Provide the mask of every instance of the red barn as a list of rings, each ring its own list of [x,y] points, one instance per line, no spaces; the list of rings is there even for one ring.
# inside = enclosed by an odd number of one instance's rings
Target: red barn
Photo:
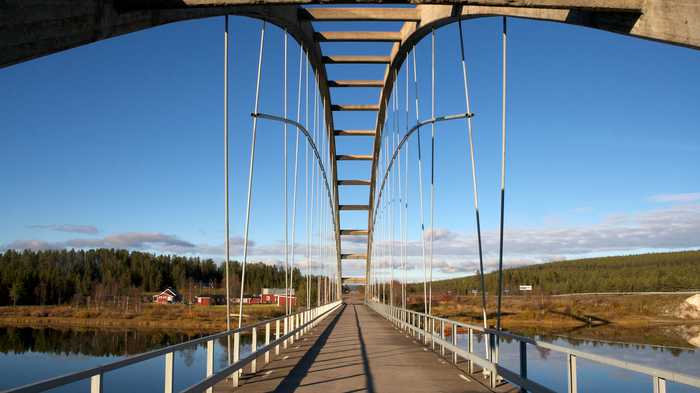
[[[197,296],[196,299],[196,304],[204,306],[208,306],[212,304],[212,298],[208,296]]]

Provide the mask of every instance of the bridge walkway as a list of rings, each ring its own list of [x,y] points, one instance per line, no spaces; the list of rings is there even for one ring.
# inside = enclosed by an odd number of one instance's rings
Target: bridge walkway
[[[325,393],[342,392],[459,392],[478,393],[491,391],[484,386],[468,377],[460,370],[412,339],[399,333],[389,322],[362,304],[350,303],[343,306],[302,339],[280,352],[267,366],[260,368],[256,374],[245,374],[241,380],[241,387],[234,389],[225,381],[216,386],[214,392],[233,392],[246,393],[269,392],[321,392]]]

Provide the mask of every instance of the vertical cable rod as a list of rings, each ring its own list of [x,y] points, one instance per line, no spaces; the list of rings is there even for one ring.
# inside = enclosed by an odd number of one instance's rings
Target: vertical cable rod
[[[405,194],[404,215],[404,222],[403,245],[404,251],[403,274],[404,278],[403,295],[403,308],[406,309],[407,303],[407,258],[408,258],[407,254],[408,210],[408,198],[409,192],[408,188],[409,170],[408,161],[410,144],[406,144],[405,155],[405,163],[404,167],[405,169],[404,190]],[[409,127],[409,63],[406,61],[405,84],[405,129],[407,134]]]
[[[431,125],[431,178],[430,201],[431,229],[430,232],[430,258],[429,263],[430,267],[429,274],[429,295],[428,299],[429,303],[428,310],[428,315],[432,315],[432,292],[433,270],[434,248],[434,233],[435,229],[434,225],[435,191],[435,121]],[[431,117],[435,119],[435,70],[436,66],[435,61],[435,30],[433,27],[431,35]]]
[[[289,301],[290,297],[289,276],[289,254],[288,231],[288,145],[288,125],[284,121],[284,198],[284,244],[285,284],[285,315],[289,315]],[[284,117],[287,118],[288,98],[287,94],[288,74],[288,33],[285,28],[284,35],[284,46],[283,84],[283,109]]]
[[[506,80],[507,64],[506,60],[507,50],[507,18],[504,16],[502,20],[503,22],[502,41],[502,109],[502,143],[501,166],[501,179],[500,202],[500,224],[499,247],[498,299],[497,304],[497,330],[501,330],[501,303],[503,288],[503,250],[504,228],[505,187],[506,155]]]
[[[224,134],[224,171],[225,227],[225,272],[226,276],[225,280],[226,290],[226,321],[227,331],[231,330],[230,293],[229,274],[230,248],[230,240],[229,232],[230,228],[229,221],[229,137],[228,110],[228,98],[229,94],[228,85],[229,40],[228,21],[228,15],[225,15],[224,38]],[[227,338],[227,347],[228,363],[230,364],[232,359],[231,354],[230,334]]]
[[[419,208],[420,212],[421,242],[422,248],[423,270],[424,313],[428,314],[427,281],[427,271],[425,237],[424,212],[423,197],[423,178],[421,146],[421,131],[418,127],[417,134],[417,143],[418,165],[419,172],[418,176],[419,186]],[[419,90],[417,76],[417,64],[416,55],[417,47],[414,47],[413,52],[413,75],[415,90],[415,103],[416,121],[420,122],[419,111]]]
[[[305,187],[304,188],[306,211],[305,221],[306,223],[306,309],[311,308],[311,285],[309,279],[309,258],[310,254],[309,249],[309,241],[311,240],[311,236],[309,236],[309,145],[307,142],[304,152],[304,167],[306,172],[306,176],[304,176]],[[306,66],[304,82],[306,86],[306,93],[304,96],[305,103],[304,104],[304,124],[307,130],[309,129],[309,57],[307,53],[306,60]]]
[[[294,270],[296,247],[296,223],[297,201],[299,152],[299,133],[296,131],[295,152],[294,177],[293,187],[292,218],[292,234],[290,280],[290,288],[294,289]],[[300,44],[299,53],[299,70],[297,92],[297,109],[296,120],[298,124],[301,116],[301,90],[303,63],[303,49]],[[292,308],[291,301],[288,301],[289,305],[289,313],[291,313]],[[298,295],[295,290],[295,298],[296,300]]]
[[[243,256],[241,279],[240,302],[238,320],[238,328],[242,327],[243,304],[243,300],[245,285],[245,276],[248,251],[249,228],[251,211],[253,178],[257,127],[257,117],[253,117],[253,125],[251,147],[251,153],[249,167],[249,171],[246,214],[244,233]],[[265,30],[266,22],[263,20],[261,31],[260,48],[256,83],[255,104],[254,113],[259,113],[259,106],[260,84],[263,59]]]
[[[482,314],[483,326],[487,328],[486,299],[485,284],[481,233],[480,220],[479,203],[476,170],[473,136],[472,120],[470,116],[466,116],[466,120],[468,135],[469,152],[470,156],[473,197],[477,235],[477,241],[479,260],[482,309]],[[460,19],[458,23],[459,36],[460,40],[461,58],[465,98],[466,112],[471,114],[471,106],[468,85],[468,81],[463,38],[462,24]]]

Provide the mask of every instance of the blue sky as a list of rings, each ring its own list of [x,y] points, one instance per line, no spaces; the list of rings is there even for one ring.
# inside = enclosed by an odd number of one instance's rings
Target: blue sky
[[[223,228],[223,67],[223,18],[212,18],[163,26],[62,52],[0,70],[0,137],[3,143],[0,158],[0,248],[120,247],[222,258]],[[509,32],[508,154],[506,260],[511,265],[566,258],[700,247],[700,127],[697,117],[700,106],[700,51],[562,24],[510,19]],[[483,18],[463,22],[470,80],[481,204],[488,267],[493,265],[496,253],[500,152],[500,18]],[[475,266],[474,227],[463,120],[439,125],[436,140],[436,277],[472,273]],[[231,122],[232,236],[236,245],[242,235],[260,21],[232,16]],[[260,122],[252,222],[253,260],[278,261],[282,233],[282,131],[276,123]],[[437,31],[437,114],[464,112],[457,29],[454,23]],[[282,32],[274,26],[267,29],[261,107],[264,112],[282,114]],[[409,261],[414,265],[420,261],[416,149],[414,139],[410,144]],[[430,37],[417,45],[422,119],[430,116]],[[383,68],[335,65],[328,67],[331,79],[380,78]],[[378,90],[333,91],[334,100],[341,103],[375,103]],[[337,114],[336,128],[373,128],[373,115]],[[298,48],[294,42],[289,49],[290,117],[295,109]],[[338,153],[369,154],[371,146],[368,139],[337,140]],[[339,178],[369,178],[369,166],[365,163],[339,163]],[[342,213],[342,227],[366,227],[366,213]],[[324,44],[325,53],[357,53],[358,44]],[[357,189],[341,194],[341,203],[365,203],[366,191]],[[387,54],[386,44],[371,44],[361,48],[375,54]],[[399,77],[400,110],[404,110],[404,69]],[[362,271],[359,263],[346,264],[350,275]],[[362,248],[352,240],[342,246],[349,251]],[[429,146],[429,128],[422,134],[425,152]],[[402,133],[406,125],[402,111],[398,126]],[[322,28],[336,31],[340,26],[330,22]],[[416,123],[412,106],[409,123]]]

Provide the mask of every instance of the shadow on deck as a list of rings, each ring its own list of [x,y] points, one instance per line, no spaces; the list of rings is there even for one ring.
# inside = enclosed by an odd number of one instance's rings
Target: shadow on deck
[[[387,321],[362,304],[350,303],[342,306],[332,317],[325,320],[316,328],[273,358],[270,364],[259,369],[256,374],[245,374],[241,380],[241,387],[234,390],[229,383],[221,383],[214,388],[215,392],[339,392],[395,392],[399,393],[416,392],[490,392],[487,388],[444,359],[432,352],[412,338],[398,331]]]

